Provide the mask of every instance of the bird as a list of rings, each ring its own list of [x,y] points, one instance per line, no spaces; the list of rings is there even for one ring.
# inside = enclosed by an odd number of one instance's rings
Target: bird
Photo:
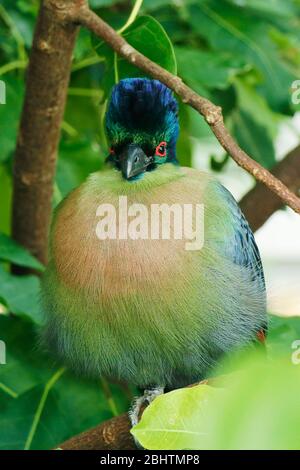
[[[160,81],[148,78],[125,78],[113,87],[105,118],[105,125],[109,148],[105,168],[91,174],[59,204],[54,214],[50,232],[49,261],[42,280],[41,301],[44,320],[41,336],[43,344],[67,365],[80,373],[93,377],[102,377],[133,384],[145,392],[135,402],[130,414],[132,424],[137,424],[143,404],[149,403],[164,391],[186,386],[204,379],[222,358],[240,348],[252,346],[265,339],[267,327],[265,279],[260,254],[250,227],[233,196],[211,173],[180,166],[176,148],[179,131],[178,103],[172,91]],[[171,235],[176,232],[181,208],[200,208],[202,237],[196,248],[187,249],[187,238]],[[149,230],[153,207],[169,210],[169,215],[160,226],[157,217]],[[162,236],[160,232],[169,227],[169,236]],[[126,202],[128,211],[120,211],[120,205]],[[195,212],[190,211],[190,221],[195,222]],[[131,223],[131,237],[127,231]]]

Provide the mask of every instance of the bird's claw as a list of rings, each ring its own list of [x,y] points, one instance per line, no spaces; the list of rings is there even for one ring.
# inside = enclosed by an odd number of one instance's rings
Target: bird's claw
[[[142,409],[144,405],[147,406],[158,396],[164,393],[164,387],[158,387],[150,389],[145,389],[143,395],[134,399],[132,406],[129,412],[129,416],[131,423],[132,426],[135,426],[139,422]]]
[[[139,423],[141,413],[143,410],[144,405],[147,406],[152,403],[155,398],[160,395],[164,393],[164,387],[158,387],[150,389],[145,389],[143,395],[135,398],[129,411],[129,417],[132,427]],[[143,449],[143,448],[137,439],[134,437],[135,443],[138,449]]]

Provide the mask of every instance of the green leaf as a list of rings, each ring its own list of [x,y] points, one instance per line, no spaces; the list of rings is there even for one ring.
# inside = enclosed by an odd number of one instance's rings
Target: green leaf
[[[115,4],[119,3],[119,1],[117,0],[90,0],[89,3],[91,8],[96,9],[96,8],[100,8],[114,5]]]
[[[175,49],[178,65],[179,75],[184,78],[186,82],[196,89],[200,86],[210,89],[216,88],[221,89],[227,88],[232,81],[233,77],[245,69],[245,61],[237,58],[229,54],[217,54],[193,48],[178,46]]]
[[[11,225],[11,218],[12,196],[12,180],[10,168],[8,167],[7,163],[0,163],[0,185],[1,189],[0,206],[0,232],[4,232],[9,233]]]
[[[177,153],[177,157],[181,166],[185,166],[190,167],[192,166],[192,143],[190,138],[189,129],[189,119],[188,108],[179,101],[179,111],[180,131],[176,149]]]
[[[299,75],[300,71],[300,57],[299,55],[300,37],[297,38],[292,31],[288,35],[286,31],[281,31],[276,28],[272,28],[269,34],[271,39],[277,47],[281,57],[286,63],[288,67],[295,70],[296,75]]]
[[[85,139],[75,139],[69,142],[63,141],[60,146],[56,177],[57,184],[63,196],[65,196],[73,189],[83,182],[91,172],[99,171],[102,167],[106,156],[101,149],[97,142],[89,142]]]
[[[292,353],[292,344],[300,338],[300,317],[281,317],[274,315],[269,315],[269,326],[267,346],[268,350],[268,354],[270,358],[283,357],[290,358]]]
[[[6,365],[0,365],[0,388],[7,398],[10,396],[4,390],[12,390],[14,395],[19,395],[23,393],[36,385],[48,380],[53,372],[53,361],[48,358],[43,351],[37,348],[37,337],[34,324],[19,317],[0,315],[0,339],[5,342],[6,348]]]
[[[64,121],[65,121],[74,128],[74,136],[70,136],[76,141],[86,139],[93,143],[100,132],[101,124],[100,117],[100,105],[99,107],[100,98],[96,96],[91,97],[87,96],[73,95],[68,94],[67,102],[64,117]],[[71,88],[74,90],[83,89],[90,92],[96,92],[100,93],[98,80],[92,80],[90,75],[87,69],[82,69],[72,75]],[[99,67],[97,64],[97,71],[104,69],[101,63]]]
[[[265,167],[270,168],[275,165],[276,161],[274,148],[272,140],[268,134],[268,130],[259,124],[247,113],[241,110],[241,111],[236,110],[232,113],[230,122],[234,135],[242,149],[246,151],[250,156]]]
[[[44,266],[25,249],[8,236],[0,232],[0,260],[8,261],[15,264],[22,266],[39,270],[44,270]]]
[[[153,10],[166,6],[170,5],[170,3],[172,4],[177,3],[173,0],[144,0],[143,5],[144,8],[149,11]]]
[[[279,358],[275,361],[269,361],[265,359],[252,357],[245,358],[236,364],[240,372],[234,376],[229,377],[223,385],[226,392],[221,400],[212,409],[210,421],[213,430],[209,447],[215,449],[256,449],[285,450],[300,449],[299,436],[299,424],[300,416],[299,399],[300,377],[299,365],[292,365],[291,357],[287,360]]]
[[[175,53],[171,42],[166,32],[157,20],[150,16],[140,16],[124,31],[123,35],[127,42],[150,59],[173,74],[177,74],[177,67]],[[123,77],[128,76],[135,76],[137,69],[130,64],[124,59],[120,59],[121,64],[121,74]],[[122,65],[125,69],[122,70]]]
[[[242,110],[251,116],[254,121],[258,124],[266,128],[266,132],[274,139],[276,138],[278,131],[279,124],[283,120],[283,116],[273,112],[268,105],[267,101],[262,95],[257,93],[251,82],[251,78],[249,75],[246,77],[235,77],[233,81],[234,88],[237,96],[237,105],[238,109]]]
[[[257,13],[261,13],[270,15],[271,17],[278,15],[281,19],[283,16],[290,17],[295,13],[295,9],[293,3],[288,0],[284,2],[281,0],[269,0],[268,2],[264,2],[260,0],[243,0],[242,2],[238,0],[227,0],[232,4],[237,6],[241,9],[253,11]]]
[[[1,434],[0,449],[50,449],[56,447],[63,441],[87,429],[112,416],[107,407],[105,396],[98,384],[85,382],[69,374],[65,374],[63,369],[54,370],[49,380],[43,385],[38,385],[20,395],[15,399],[7,401],[4,395],[0,395],[0,406],[2,410],[0,420],[0,429],[6,429]]]
[[[0,127],[1,139],[0,162],[7,160],[15,148],[17,132],[22,101],[23,91],[23,80],[13,80],[5,76],[5,78],[0,78],[5,81],[6,87],[6,104],[0,106]]]
[[[38,277],[33,275],[17,276],[11,274],[7,272],[0,266],[0,297],[5,303],[9,310],[16,315],[24,315],[37,323],[41,323],[41,315],[39,305],[39,300],[40,282]]]
[[[229,154],[226,153],[225,155],[220,158],[222,159],[215,157],[217,156],[213,155],[210,157],[210,166],[213,171],[219,172],[223,170],[229,160]]]
[[[48,449],[56,447],[63,441],[113,416],[110,405],[112,400],[117,401],[118,411],[123,413],[128,407],[128,400],[119,386],[115,385],[113,391],[113,397],[108,400],[107,393],[101,386],[100,381],[85,380],[69,372],[65,372],[50,359],[37,345],[37,337],[33,325],[19,318],[0,315],[0,339],[6,343],[6,364],[0,366],[0,449],[21,449],[25,447],[33,449]]]
[[[207,431],[204,425],[206,423],[205,416],[209,401],[216,401],[222,392],[207,385],[200,385],[189,388],[179,389],[160,396],[155,399],[150,406],[146,408],[139,423],[132,428],[131,432],[144,448],[153,450],[199,449],[199,443],[205,442]]]
[[[90,54],[91,46],[90,35],[88,30],[81,28],[79,32],[76,42],[74,52],[74,57],[75,61],[78,61],[83,58],[89,55]]]
[[[175,75],[177,70],[176,60],[172,44],[164,29],[155,19],[150,16],[139,16],[122,34],[128,43],[150,59]],[[130,64],[124,59],[114,54],[112,50],[101,41],[94,39],[93,41],[94,47],[99,56],[105,58],[107,68],[104,86],[107,94],[114,82],[123,78],[145,76],[144,72]]]
[[[188,6],[189,20],[194,30],[209,44],[216,54],[227,52],[247,61],[249,67],[257,69],[260,74],[259,88],[274,110],[289,113],[291,108],[288,90],[294,78],[294,73],[290,71],[286,64],[281,58],[276,45],[272,40],[269,33],[273,28],[273,24],[266,18],[260,18],[243,9],[231,4],[214,0],[204,0],[196,5]],[[285,28],[290,26],[285,22]]]

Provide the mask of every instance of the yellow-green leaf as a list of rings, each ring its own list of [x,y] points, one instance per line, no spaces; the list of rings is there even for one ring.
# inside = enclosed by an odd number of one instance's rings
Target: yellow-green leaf
[[[222,390],[203,384],[192,387],[175,390],[164,395],[158,396],[144,412],[140,421],[131,431],[134,436],[141,444],[144,448],[159,450],[194,449],[205,448],[206,436],[208,435],[207,422],[207,411],[208,405],[212,400],[216,400],[222,392]]]

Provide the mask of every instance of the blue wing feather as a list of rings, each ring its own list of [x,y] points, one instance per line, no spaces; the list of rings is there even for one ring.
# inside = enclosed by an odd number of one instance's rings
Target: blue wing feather
[[[261,258],[253,233],[249,225],[237,203],[230,192],[223,186],[221,187],[229,207],[233,219],[234,231],[234,236],[228,245],[226,251],[234,263],[249,269],[251,273],[251,280],[254,282],[258,282],[261,288],[265,289],[265,280]]]
[[[250,274],[250,282],[256,285],[260,292],[265,295],[265,303],[266,301],[266,293],[265,278],[260,254],[252,231],[243,213],[232,195],[224,186],[220,185],[221,190],[229,208],[232,220],[232,224],[234,229],[232,239],[226,240],[225,255],[227,256],[236,264],[247,269]],[[267,331],[267,319],[261,326],[264,335]],[[258,336],[260,333],[258,330]]]

